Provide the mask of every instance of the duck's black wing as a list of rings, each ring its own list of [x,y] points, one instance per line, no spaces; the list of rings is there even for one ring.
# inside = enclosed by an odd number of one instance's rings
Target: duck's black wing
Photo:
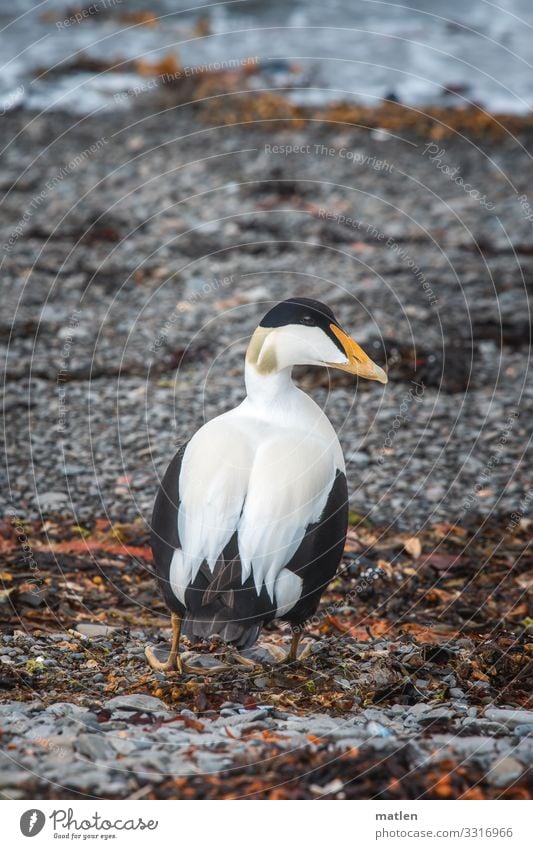
[[[174,553],[180,546],[178,531],[179,487],[179,477],[183,458],[187,444],[183,444],[179,449],[168,467],[157,493],[152,514],[151,529],[151,545],[153,553],[155,570],[161,591],[168,608],[183,617],[186,608],[179,600],[171,588],[169,577],[171,564]]]
[[[348,524],[348,495],[346,475],[338,470],[323,513],[319,521],[309,526],[300,547],[286,568],[302,578],[301,597],[294,607],[281,618],[295,626],[303,623],[315,613],[323,593],[335,575],[343,554]]]

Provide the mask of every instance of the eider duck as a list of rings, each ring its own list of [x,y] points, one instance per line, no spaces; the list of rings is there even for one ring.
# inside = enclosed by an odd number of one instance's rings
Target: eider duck
[[[295,661],[303,624],[316,612],[322,593],[335,575],[343,553],[348,523],[348,495],[343,454],[336,432],[321,408],[291,381],[292,366],[308,364],[340,369],[361,377],[386,383],[387,375],[342,328],[327,305],[311,299],[295,297],[277,304],[266,314],[251,337],[245,360],[246,397],[240,405],[204,424],[177,453],[166,471],[156,498],[151,525],[151,539],[157,578],[171,617],[173,635],[169,657],[159,660],[153,647],[146,647],[146,659],[155,670],[199,671],[186,666],[180,654],[180,634],[193,640],[217,635],[240,651],[254,645],[264,625],[278,618],[291,624],[293,636],[286,660]]]

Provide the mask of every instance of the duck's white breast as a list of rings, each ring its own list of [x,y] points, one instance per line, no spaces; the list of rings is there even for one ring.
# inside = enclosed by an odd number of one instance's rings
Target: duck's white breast
[[[286,574],[280,583],[276,594],[276,581],[297,550],[309,525],[318,521],[322,515],[338,469],[344,470],[342,452],[336,435],[326,416],[308,396],[296,390],[281,406],[262,407],[246,400],[237,408],[207,423],[192,438],[185,452],[179,482],[178,530],[182,549],[171,571],[171,583],[184,592],[205,559],[212,569],[233,534],[237,532],[243,582],[252,574],[258,596],[264,584],[272,600],[285,589]]]

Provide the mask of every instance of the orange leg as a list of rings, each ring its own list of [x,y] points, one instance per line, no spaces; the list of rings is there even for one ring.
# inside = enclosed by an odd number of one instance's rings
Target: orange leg
[[[145,650],[145,655],[148,662],[153,669],[160,671],[168,672],[177,670],[181,675],[183,672],[183,666],[179,650],[179,645],[182,619],[177,613],[171,613],[171,619],[173,631],[170,654],[165,662],[158,660],[151,646],[147,646]]]

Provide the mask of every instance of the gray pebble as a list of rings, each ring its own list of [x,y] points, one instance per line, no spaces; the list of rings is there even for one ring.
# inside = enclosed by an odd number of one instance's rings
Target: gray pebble
[[[37,504],[41,510],[52,510],[60,508],[67,502],[69,501],[69,496],[67,492],[51,491],[37,494]]]
[[[46,708],[46,713],[53,716],[58,717],[71,716],[75,711],[77,706],[75,706],[68,702],[56,702]]]
[[[533,736],[533,724],[519,724],[514,729],[514,733],[518,736],[522,737],[527,736]]]
[[[439,709],[435,709],[425,714],[421,715],[418,719],[419,724],[423,726],[428,726],[432,724],[451,720],[454,716],[454,712],[448,709],[441,708]]]
[[[154,714],[161,713],[168,714],[167,706],[161,700],[154,697],[142,694],[130,694],[132,695],[117,696],[107,700],[104,704],[109,710],[141,711]]]
[[[105,637],[117,631],[117,628],[105,624],[97,623],[82,622],[75,625],[75,630],[85,636],[90,638]]]
[[[490,719],[502,723],[511,727],[524,724],[527,725],[533,724],[533,711],[496,708],[486,708],[484,715],[487,719]]]
[[[104,733],[80,733],[77,739],[75,747],[80,754],[94,761],[103,761],[108,759],[110,755],[110,751],[109,744]]]
[[[18,787],[19,788],[32,778],[31,772],[17,769],[15,768],[15,764],[12,764],[13,768],[0,771],[0,788],[4,789],[10,787]],[[12,796],[11,790],[7,797],[8,798]]]
[[[507,786],[520,777],[523,771],[523,765],[512,756],[506,756],[493,762],[486,777],[488,783],[496,787],[503,787]]]
[[[386,737],[391,736],[393,732],[382,724],[373,720],[372,720],[367,723],[366,729],[367,733],[371,736]]]

